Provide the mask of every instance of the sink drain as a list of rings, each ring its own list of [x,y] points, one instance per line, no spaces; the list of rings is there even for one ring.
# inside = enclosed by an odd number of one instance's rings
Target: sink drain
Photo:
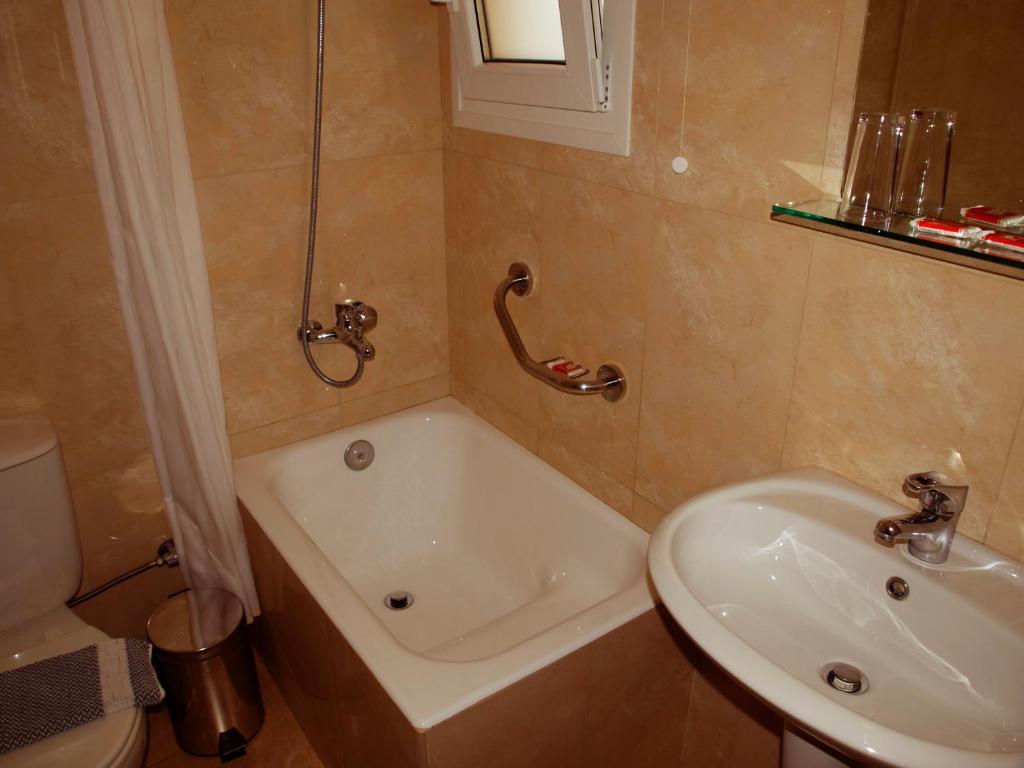
[[[398,590],[389,593],[384,599],[385,606],[392,610],[403,610],[411,606],[414,600],[412,594],[406,591]]]
[[[886,583],[886,591],[889,596],[898,601],[906,600],[909,595],[910,589],[908,583],[903,579],[895,576],[888,579]]]
[[[822,669],[822,676],[831,687],[843,693],[854,694],[863,692],[867,687],[867,679],[857,667],[843,662],[835,662],[827,665]]]

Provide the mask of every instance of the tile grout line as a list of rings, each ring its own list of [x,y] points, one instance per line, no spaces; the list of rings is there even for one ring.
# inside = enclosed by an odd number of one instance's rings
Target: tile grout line
[[[1022,438],[1022,420],[1024,420],[1024,397],[1021,398],[1021,406],[1018,412],[1014,435],[1010,442],[995,489],[992,509],[986,520],[985,529],[982,535],[981,541],[982,545],[988,540],[988,536],[998,509],[1008,470],[1017,445]]]
[[[661,129],[662,108],[661,97],[664,64],[666,0],[662,0],[659,27],[657,82],[655,97],[656,108],[654,126],[654,165],[652,169],[648,208],[650,217],[645,259],[643,306],[643,335],[640,352],[640,385],[638,394],[637,418],[634,445],[635,451],[631,490],[633,495],[629,518],[636,523],[636,500],[640,474],[640,466],[643,413],[643,392],[647,377],[644,374],[647,364],[651,290],[654,255],[654,246],[657,223],[656,209],[658,201],[654,194],[657,184],[658,137]]]
[[[792,415],[794,394],[806,329],[805,326],[811,286],[811,277],[815,260],[815,239],[813,235],[809,238],[807,253],[808,253],[808,266],[805,274],[804,289],[804,294],[797,331],[797,346],[793,361],[793,369],[786,404],[786,410],[778,456],[777,468],[781,471],[786,452],[787,442],[789,438],[790,420]]]

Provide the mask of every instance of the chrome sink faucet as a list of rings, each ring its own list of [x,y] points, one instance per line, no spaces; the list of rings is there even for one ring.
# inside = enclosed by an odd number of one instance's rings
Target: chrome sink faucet
[[[874,532],[875,538],[881,543],[891,546],[903,541],[908,542],[908,550],[911,555],[925,562],[936,564],[946,562],[959,518],[963,510],[969,488],[965,485],[953,485],[946,483],[940,474],[935,472],[926,472],[909,475],[904,481],[903,490],[908,496],[919,497],[922,509],[917,513],[883,518],[877,522]]]

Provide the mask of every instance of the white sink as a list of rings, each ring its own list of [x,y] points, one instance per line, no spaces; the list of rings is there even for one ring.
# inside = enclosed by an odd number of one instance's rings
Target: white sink
[[[905,509],[822,469],[807,468],[724,487],[688,501],[665,518],[652,537],[648,557],[652,578],[668,610],[701,648],[730,673],[797,725],[860,760],[910,768],[1024,767],[1024,567],[959,536],[946,563],[935,567],[910,558],[904,547],[887,548],[873,541],[874,521]],[[855,665],[867,678],[866,688],[856,695],[833,690],[821,670],[832,661]],[[900,602],[887,595],[888,578],[904,578],[911,590]]]

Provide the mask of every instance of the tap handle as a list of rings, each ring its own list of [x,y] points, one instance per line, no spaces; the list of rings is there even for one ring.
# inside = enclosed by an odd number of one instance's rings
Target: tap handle
[[[354,332],[359,336],[374,329],[377,324],[377,313],[374,308],[360,301],[347,301],[340,304],[336,304],[335,308],[339,326],[344,327]]]
[[[942,484],[938,472],[931,471],[911,474],[905,478],[903,485],[904,491],[907,495],[914,496],[918,496],[927,491],[935,488]]]
[[[922,510],[925,513],[936,516],[944,520],[951,519],[955,511],[954,507],[950,503],[952,500],[950,496],[940,490],[932,489],[924,490],[920,495],[920,499]]]

